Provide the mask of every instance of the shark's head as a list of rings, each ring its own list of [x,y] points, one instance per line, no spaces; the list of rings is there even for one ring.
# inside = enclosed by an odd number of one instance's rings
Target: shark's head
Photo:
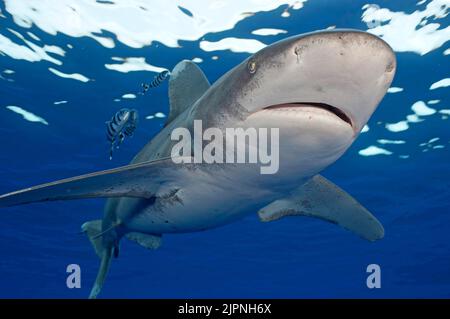
[[[321,109],[351,126],[354,132],[358,133],[366,123],[387,91],[393,79],[396,68],[396,59],[393,50],[381,39],[369,33],[357,31],[338,30],[318,32],[288,38],[267,47],[250,57],[233,71],[239,74],[241,88],[237,100],[240,105],[251,114],[263,110],[281,110],[286,107],[295,108],[301,113],[305,107]]]
[[[312,33],[291,37],[266,47],[252,56],[230,71],[215,84],[223,90],[222,97],[225,102],[221,104],[221,111],[226,113],[224,118],[235,120],[240,118],[244,126],[253,127],[280,127],[280,148],[287,147],[287,153],[300,160],[316,164],[309,165],[311,172],[317,171],[335,161],[351,145],[378,105],[392,82],[396,68],[396,59],[393,51],[383,40],[369,33],[351,30],[332,30]],[[280,149],[280,155],[290,156]]]

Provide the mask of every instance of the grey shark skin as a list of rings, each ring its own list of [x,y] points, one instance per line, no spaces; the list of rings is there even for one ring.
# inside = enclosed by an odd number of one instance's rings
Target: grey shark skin
[[[173,70],[169,84],[170,112],[166,126],[139,152],[128,166],[67,179],[30,188],[0,196],[0,206],[10,206],[40,201],[108,197],[103,220],[84,223],[82,228],[87,234],[101,260],[100,269],[90,297],[97,297],[104,282],[112,256],[118,254],[119,242],[124,236],[151,250],[160,246],[162,234],[201,231],[229,223],[257,211],[262,221],[271,221],[286,216],[311,216],[335,223],[371,241],[382,238],[385,232],[377,219],[347,193],[318,174],[322,170],[337,160],[355,140],[387,91],[395,74],[396,60],[392,49],[381,39],[368,33],[352,30],[334,30],[310,33],[291,37],[268,46],[256,53],[228,72],[211,86],[199,68],[192,62],[182,61]],[[203,129],[210,127],[279,128],[279,172],[271,175],[261,175],[256,164],[176,164],[169,158],[174,144],[170,137],[172,130],[181,126],[192,131],[195,118],[203,121]]]

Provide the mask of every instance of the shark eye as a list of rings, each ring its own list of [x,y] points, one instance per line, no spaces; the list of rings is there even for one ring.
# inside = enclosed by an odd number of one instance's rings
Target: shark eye
[[[252,74],[256,72],[256,62],[253,60],[249,60],[248,64],[247,65],[248,71]]]

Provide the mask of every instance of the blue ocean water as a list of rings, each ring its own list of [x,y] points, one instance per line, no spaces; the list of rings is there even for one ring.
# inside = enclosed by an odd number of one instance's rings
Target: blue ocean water
[[[206,232],[164,236],[162,249],[148,251],[131,242],[122,241],[120,258],[114,260],[101,296],[107,298],[211,298],[222,297],[307,298],[324,297],[413,298],[450,297],[450,181],[449,78],[450,21],[448,0],[378,1],[368,6],[366,1],[289,1],[262,1],[268,5],[249,9],[223,10],[223,16],[239,13],[243,17],[228,24],[206,19],[208,13],[192,1],[175,2],[189,12],[184,19],[198,19],[192,30],[193,34],[205,33],[195,39],[180,36],[175,46],[165,34],[185,25],[166,17],[147,29],[136,28],[129,32],[147,32],[156,39],[150,44],[123,40],[128,35],[114,27],[115,17],[122,14],[133,20],[134,9],[142,5],[155,15],[164,14],[161,1],[126,1],[133,10],[122,10],[111,17],[111,29],[101,29],[91,34],[111,40],[113,47],[83,34],[84,30],[101,19],[95,8],[108,12],[116,5],[128,6],[121,1],[55,1],[51,10],[39,1],[0,1],[0,193],[67,177],[124,165],[161,129],[165,119],[153,115],[168,112],[167,82],[143,96],[137,95],[141,82],[149,82],[157,73],[148,70],[121,72],[104,66],[111,64],[122,64],[125,57],[145,57],[149,65],[171,69],[182,59],[196,59],[211,83],[250,54],[253,48],[245,49],[244,41],[236,43],[244,52],[231,48],[220,48],[216,42],[229,38],[250,39],[269,44],[288,36],[331,27],[368,30],[383,37],[397,51],[398,69],[392,87],[399,88],[387,94],[368,124],[369,130],[362,134],[342,158],[322,173],[362,202],[385,225],[385,239],[370,243],[334,225],[307,218],[287,218],[271,223],[260,223],[256,212],[236,223]],[[88,295],[100,264],[87,238],[77,233],[82,222],[102,217],[104,199],[45,203],[1,209],[0,230],[0,298],[84,298]],[[136,108],[142,116],[134,138],[126,140],[109,162],[104,122],[122,107]],[[79,264],[82,271],[82,289],[67,289],[67,264]],[[381,289],[368,289],[366,267],[370,264],[381,265]],[[77,73],[86,77],[64,78],[52,72],[49,68],[68,74]],[[251,31],[269,27],[271,35],[259,35]],[[67,10],[57,11],[64,5],[78,15],[66,19]],[[202,43],[216,43],[216,49],[208,51]],[[11,105],[27,111],[28,121]],[[136,94],[136,98],[122,98],[123,94]]]

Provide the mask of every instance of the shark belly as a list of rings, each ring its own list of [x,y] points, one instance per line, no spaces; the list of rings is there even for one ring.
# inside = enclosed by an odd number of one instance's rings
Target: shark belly
[[[117,213],[119,217],[122,213],[120,209],[130,207],[139,208],[127,212],[128,216],[124,218],[124,225],[127,231],[133,231],[154,234],[191,232],[204,230],[217,227],[238,220],[248,214],[254,213],[261,207],[282,196],[282,192],[265,187],[258,176],[254,173],[255,169],[248,169],[252,172],[245,172],[246,168],[241,169],[223,170],[222,174],[204,175],[202,184],[193,179],[182,186],[174,184],[167,193],[157,198],[149,205],[142,205],[136,204],[137,199],[123,199],[121,204],[117,205]],[[200,174],[196,173],[197,181]]]

